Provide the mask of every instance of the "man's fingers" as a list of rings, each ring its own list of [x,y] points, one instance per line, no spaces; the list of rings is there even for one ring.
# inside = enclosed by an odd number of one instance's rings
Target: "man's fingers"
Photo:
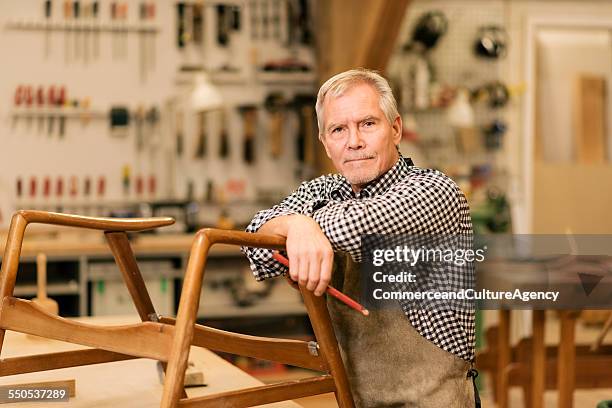
[[[309,259],[303,255],[298,258],[299,260],[299,264],[298,262],[299,267],[298,272],[298,281],[300,285],[304,286],[306,285],[308,281],[309,265]]]
[[[319,282],[320,272],[320,261],[316,258],[318,258],[317,254],[310,255],[309,263],[308,282],[306,286],[307,290],[313,291],[317,286]]]
[[[331,280],[331,270],[333,258],[333,253],[330,257],[329,255],[324,256],[320,263],[320,276],[318,284],[315,289],[314,295],[321,296],[325,291]]]

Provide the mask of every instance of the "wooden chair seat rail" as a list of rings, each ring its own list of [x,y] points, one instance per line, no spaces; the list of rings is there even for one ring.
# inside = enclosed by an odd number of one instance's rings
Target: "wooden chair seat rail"
[[[329,366],[320,352],[316,356],[311,354],[309,348],[309,342],[297,340],[253,336],[230,332],[201,325],[196,325],[192,345],[203,347],[213,350],[244,356],[273,361],[294,366],[321,371],[329,371]],[[175,318],[161,317],[160,322],[166,324],[175,325]]]
[[[179,407],[206,408],[229,407],[246,407],[305,397],[305,396],[321,394],[335,391],[335,387],[333,378],[327,374],[322,376],[263,386],[234,391],[227,392],[209,396],[186,399],[179,400]]]
[[[30,301],[11,297],[5,297],[2,303],[2,311],[0,315],[0,324],[2,328],[53,339],[141,357],[167,361],[175,327],[152,322],[148,322],[131,325],[108,327],[103,327],[71,321],[48,313],[44,311]]]

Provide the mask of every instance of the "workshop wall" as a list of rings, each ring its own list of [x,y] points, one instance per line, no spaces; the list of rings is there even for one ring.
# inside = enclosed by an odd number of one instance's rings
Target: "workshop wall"
[[[93,1],[80,1],[80,19],[65,18],[64,2],[53,1],[50,21],[55,29],[45,30],[45,2],[41,0],[2,1],[0,47],[4,53],[0,92],[5,102],[0,104],[0,134],[2,138],[0,186],[1,225],[6,227],[11,213],[18,208],[40,208],[94,214],[117,203],[151,200],[186,199],[189,191],[195,199],[202,200],[211,181],[217,198],[223,202],[251,202],[263,192],[274,198],[285,194],[297,185],[297,176],[306,171],[296,158],[296,134],[299,124],[298,117],[287,109],[283,119],[282,154],[275,158],[270,157],[268,135],[269,117],[262,105],[270,92],[280,92],[288,102],[296,94],[312,94],[314,87],[313,71],[292,73],[262,72],[258,68],[267,62],[291,58],[313,68],[314,57],[310,46],[299,43],[288,46],[287,1],[266,2],[266,9],[258,2],[222,2],[227,5],[240,5],[241,29],[228,32],[228,46],[220,46],[218,36],[218,2],[203,1],[203,31],[200,45],[193,39],[180,50],[177,45],[177,7],[175,2],[153,1],[145,3],[155,5],[154,16],[140,21],[138,3],[117,1],[117,20],[111,19],[112,1],[99,1],[98,22],[104,30],[98,32],[86,29],[92,18],[84,19]],[[206,126],[210,149],[204,157],[195,157],[199,121],[195,112],[184,109],[182,124],[177,123],[177,113],[184,105],[194,76],[179,72],[182,66],[201,66],[210,72],[210,78],[222,94],[225,114],[218,111],[207,113]],[[255,164],[246,164],[243,159],[244,119],[236,107],[246,104],[257,105]],[[111,106],[126,106],[132,116],[131,125],[124,131],[111,131],[108,117]],[[76,99],[88,108],[47,108],[47,95],[53,85],[57,95],[63,86],[66,100]],[[224,116],[229,138],[229,155],[225,159],[218,156],[222,116]],[[15,106],[16,90],[20,87],[32,87],[32,107],[27,106],[27,94],[19,107]],[[184,135],[184,154],[176,156],[176,136],[180,129]],[[45,107],[37,108],[36,93],[40,86],[44,90]],[[96,194],[101,177],[105,180],[105,192],[99,198]],[[49,197],[45,197],[45,178],[51,178]],[[137,122],[139,109],[145,109],[140,130]],[[84,194],[86,178],[90,178],[89,197]],[[137,147],[139,131],[143,136],[143,149]],[[60,121],[65,121],[64,134],[60,134]],[[149,183],[151,177],[155,178],[154,192]],[[33,177],[36,183],[35,191],[30,191]],[[60,178],[62,195],[56,194]],[[128,174],[130,179],[128,188],[123,181]],[[125,27],[130,31],[108,31]],[[243,212],[252,214],[250,207]]]

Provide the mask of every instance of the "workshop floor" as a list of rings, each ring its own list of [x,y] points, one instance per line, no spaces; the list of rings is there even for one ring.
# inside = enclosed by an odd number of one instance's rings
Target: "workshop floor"
[[[596,408],[598,403],[604,400],[612,400],[612,389],[597,389],[593,390],[576,390],[574,396],[574,407],[579,408]],[[337,406],[333,393],[294,400],[305,408],[336,408]],[[601,329],[599,327],[587,326],[579,323],[576,333],[576,342],[580,344],[591,344]],[[546,343],[551,344],[558,342],[559,325],[557,320],[553,318],[548,318],[546,328]],[[522,391],[518,388],[514,388],[510,390],[509,401],[509,406],[513,408],[524,408]],[[482,403],[483,407],[494,407],[491,391],[489,378],[485,378],[484,388],[481,393]],[[557,408],[557,392],[548,390],[545,394],[545,408]],[[260,379],[265,382],[272,382],[296,378],[300,378],[300,373],[292,371],[290,375],[284,378],[273,378],[266,377]],[[606,344],[612,344],[612,331],[607,337],[605,341]]]

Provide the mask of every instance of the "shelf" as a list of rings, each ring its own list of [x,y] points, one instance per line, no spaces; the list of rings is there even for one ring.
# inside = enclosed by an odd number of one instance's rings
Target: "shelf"
[[[126,33],[130,32],[144,34],[156,34],[160,31],[159,27],[147,24],[102,23],[88,22],[60,22],[20,21],[14,21],[6,23],[6,28],[11,30],[28,31],[64,31],[68,32],[73,31],[98,33],[102,32],[117,33]]]
[[[267,84],[300,84],[313,85],[316,81],[315,73],[311,71],[305,72],[271,72],[261,71],[256,74],[256,79],[261,82]]]
[[[71,281],[67,283],[47,284],[47,292],[48,296],[61,295],[79,295],[79,284],[75,281]],[[14,296],[23,297],[36,296],[37,292],[37,285],[33,284],[29,285],[15,285]]]

